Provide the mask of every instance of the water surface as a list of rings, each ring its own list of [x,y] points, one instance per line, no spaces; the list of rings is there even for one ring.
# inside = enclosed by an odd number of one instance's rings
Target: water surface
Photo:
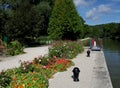
[[[108,67],[109,72],[111,77],[112,85],[113,83],[113,88],[120,88],[120,42],[113,40],[108,39],[104,39],[103,42],[103,49],[106,60]]]

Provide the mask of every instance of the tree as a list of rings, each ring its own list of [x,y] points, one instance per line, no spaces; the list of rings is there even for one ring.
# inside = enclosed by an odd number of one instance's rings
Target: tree
[[[18,10],[15,10],[13,15],[9,21],[7,22],[6,27],[7,33],[10,38],[18,39],[23,40],[24,40],[25,37],[29,35],[30,37],[32,33],[32,27],[31,23],[32,19],[30,16],[31,16],[30,12],[32,7],[27,1],[25,1],[16,9]]]
[[[95,33],[96,29],[99,29],[96,31],[98,32],[93,34],[97,34],[98,37],[108,37],[114,39],[119,39],[120,37],[120,31],[119,26],[120,28],[120,23],[106,23],[108,24],[104,24],[92,26],[92,27],[94,30]]]
[[[84,33],[83,38],[88,37],[92,37],[93,32],[92,34],[92,30],[93,31],[91,26],[90,28],[90,26],[86,24],[85,26],[84,24]]]
[[[49,19],[52,7],[51,9],[51,5],[50,7],[49,2],[41,1],[43,2],[41,2],[37,5],[33,7],[32,11],[34,12],[32,13],[35,13],[34,19],[35,25],[34,23],[35,27],[34,25],[34,31],[36,31],[36,35],[38,36],[43,35],[47,35],[47,31]]]
[[[78,38],[82,37],[83,27],[83,21],[79,15],[78,14],[75,8],[74,4],[72,0],[55,0],[52,12],[49,23],[48,32],[49,35],[54,39],[69,39],[74,40]]]
[[[28,0],[24,0],[26,1],[22,0],[24,1],[23,2],[19,4],[19,5],[16,9],[12,9],[13,13],[11,16],[11,20],[10,18],[6,24],[6,25],[5,29],[7,30],[6,34],[12,39],[16,39],[21,41],[22,42],[26,41],[26,37],[27,39],[28,37],[33,39],[34,37],[38,37],[42,35],[47,35],[47,30],[49,19],[49,18],[51,11],[51,7],[49,2],[43,1],[39,3],[35,4],[36,3],[32,3]]]
[[[2,10],[0,8],[0,35],[2,33],[4,22],[4,14]]]
[[[0,9],[0,35],[1,37],[6,35],[6,33],[5,26],[9,18],[9,16],[7,12],[3,10]]]

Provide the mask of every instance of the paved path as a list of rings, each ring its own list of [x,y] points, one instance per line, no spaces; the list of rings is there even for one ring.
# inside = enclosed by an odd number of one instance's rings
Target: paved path
[[[42,56],[46,54],[48,54],[48,47],[50,46],[43,46],[41,47],[27,48],[26,47],[24,51],[27,53],[20,55],[8,57],[0,57],[0,71],[2,71],[4,69],[5,70],[9,68],[13,68],[21,66],[20,65],[20,60],[23,61],[31,61],[35,58],[34,57],[40,56],[38,55],[42,55]]]
[[[87,49],[85,49],[85,51],[77,56],[73,61],[75,64],[75,66],[73,66],[66,71],[64,72],[60,72],[56,74],[53,76],[54,78],[49,80],[49,88],[113,88],[111,82],[109,74],[106,63],[103,52],[101,51],[91,51],[91,57],[86,57],[86,53]],[[72,78],[73,73],[72,72],[72,71],[74,67],[79,67],[80,71],[81,71],[80,73],[79,80],[81,81],[77,82],[74,82]]]

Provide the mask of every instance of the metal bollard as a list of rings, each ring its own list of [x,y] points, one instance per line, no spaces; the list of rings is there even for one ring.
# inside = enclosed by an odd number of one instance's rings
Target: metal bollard
[[[90,57],[90,50],[87,50],[87,57]]]
[[[72,72],[73,72],[73,80],[75,81],[79,81],[79,75],[80,71],[78,67],[75,67]]]

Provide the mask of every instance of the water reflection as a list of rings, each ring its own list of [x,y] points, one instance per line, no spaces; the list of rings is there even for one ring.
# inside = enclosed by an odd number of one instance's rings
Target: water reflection
[[[120,43],[120,42],[111,40],[109,39],[104,39],[103,42],[103,48],[105,49],[103,49],[106,60],[108,67],[111,77],[111,78],[113,85],[114,88],[120,88],[120,45],[119,47]]]

